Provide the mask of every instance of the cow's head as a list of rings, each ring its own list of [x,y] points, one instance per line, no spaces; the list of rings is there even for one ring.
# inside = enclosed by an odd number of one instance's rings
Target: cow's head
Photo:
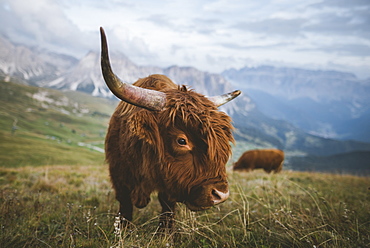
[[[138,87],[134,85],[144,86],[147,80],[155,80],[164,85],[168,82],[173,83],[170,79],[162,75],[153,75],[143,79],[132,85],[123,82],[112,72],[109,60],[106,38],[103,30],[101,27],[102,50],[101,65],[104,79],[111,91],[120,99],[132,105],[139,107],[130,116],[129,123],[130,133],[142,140],[156,158],[143,158],[143,162],[148,163],[156,170],[157,178],[161,178],[159,184],[162,191],[175,200],[184,202],[188,208],[195,211],[206,209],[227,199],[229,194],[225,165],[231,153],[231,142],[233,142],[231,119],[225,113],[218,111],[217,107],[224,104],[238,96],[242,92],[238,91],[214,97],[206,97],[192,90],[188,90],[185,86],[174,88],[164,88],[159,91]]]

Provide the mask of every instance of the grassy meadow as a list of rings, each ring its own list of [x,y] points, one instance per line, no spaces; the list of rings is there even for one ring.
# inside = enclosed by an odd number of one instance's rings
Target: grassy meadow
[[[176,229],[172,234],[160,235],[157,229],[160,207],[155,194],[147,207],[143,209],[135,209],[133,224],[129,229],[121,229],[116,220],[118,207],[109,179],[107,166],[104,162],[104,155],[101,151],[109,118],[117,103],[76,92],[64,92],[4,82],[0,82],[0,247],[170,247],[357,247],[370,247],[370,178],[345,175],[286,171],[270,175],[260,171],[249,173],[234,173],[229,169],[230,198],[222,204],[206,211],[192,213],[180,203],[176,218]],[[250,147],[246,144],[236,144],[234,158]]]
[[[121,229],[116,221],[118,204],[114,198],[105,165],[92,166],[48,166],[9,168],[0,168],[1,197],[0,202],[0,242],[3,247],[370,247],[370,185],[369,178],[355,176],[286,171],[279,174],[267,174],[261,171],[255,171],[251,173],[228,173],[232,196],[224,203],[207,211],[191,212],[180,203],[176,218],[176,229],[173,234],[159,235],[157,225],[160,207],[155,195],[145,209],[135,209],[133,225],[130,229]]]

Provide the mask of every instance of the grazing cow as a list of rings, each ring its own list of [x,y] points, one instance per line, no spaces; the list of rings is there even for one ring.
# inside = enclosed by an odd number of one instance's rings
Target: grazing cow
[[[264,169],[268,174],[273,170],[275,174],[282,170],[284,158],[284,151],[277,149],[255,149],[257,150],[252,150],[244,152],[237,162],[234,165],[233,170],[241,170],[250,171],[256,169]]]
[[[111,117],[105,143],[106,159],[109,164],[110,177],[120,205],[119,209],[122,219],[125,224],[132,220],[133,205],[140,209],[148,205],[152,191],[158,192],[158,198],[162,208],[159,224],[161,228],[172,228],[176,202],[182,202],[192,211],[204,210],[225,201],[229,197],[229,192],[225,165],[231,153],[231,142],[233,142],[231,118],[224,113],[218,111],[217,107],[233,99],[242,92],[237,91],[219,96],[207,97],[185,87],[176,85],[166,76],[156,74],[140,79],[132,85],[122,82],[112,71],[109,59],[106,37],[103,29],[100,28],[102,45],[101,64],[103,77],[107,85],[114,94],[122,100]]]

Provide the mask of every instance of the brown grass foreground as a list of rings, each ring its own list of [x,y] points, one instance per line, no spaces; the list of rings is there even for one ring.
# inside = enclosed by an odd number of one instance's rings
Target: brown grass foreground
[[[0,247],[370,247],[370,185],[369,178],[346,175],[340,175],[284,171],[280,174],[270,175],[258,171],[251,173],[229,173],[231,192],[229,200],[219,206],[206,211],[194,213],[189,211],[181,204],[177,214],[176,231],[170,235],[158,235],[157,230],[158,215],[160,208],[155,195],[147,208],[136,210],[132,229],[119,229],[115,221],[118,204],[114,198],[105,166],[48,166],[44,167],[0,168],[1,197],[0,202]]]

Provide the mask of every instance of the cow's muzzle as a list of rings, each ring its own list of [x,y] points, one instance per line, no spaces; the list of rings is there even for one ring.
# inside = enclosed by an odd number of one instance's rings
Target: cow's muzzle
[[[188,208],[193,211],[197,211],[207,209],[215,205],[219,204],[223,202],[228,198],[230,193],[228,187],[228,183],[225,181],[217,182],[213,182],[207,181],[209,182],[204,183],[193,188],[190,192],[188,199],[184,201]]]

